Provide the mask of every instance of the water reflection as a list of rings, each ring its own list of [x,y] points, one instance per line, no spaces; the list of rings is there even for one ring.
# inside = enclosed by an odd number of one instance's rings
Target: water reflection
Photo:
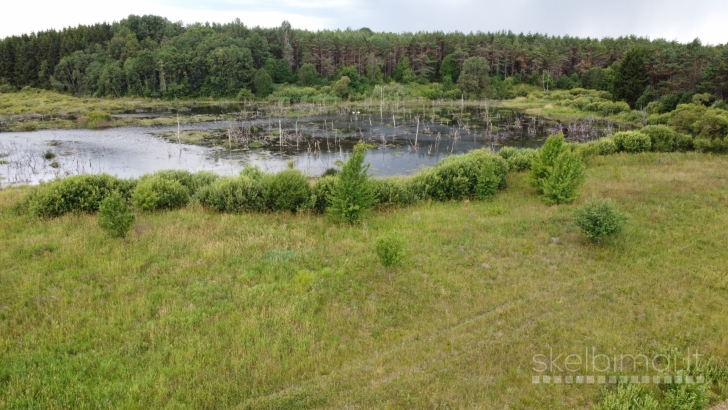
[[[562,125],[508,111],[488,110],[468,110],[460,113],[430,113],[421,116],[407,111],[397,114],[376,112],[315,115],[299,118],[282,118],[242,115],[237,121],[201,123],[181,126],[180,131],[224,130],[217,133],[228,136],[206,147],[182,144],[158,137],[161,132],[176,135],[177,126],[116,128],[103,130],[58,130],[0,133],[0,181],[3,185],[44,181],[81,173],[107,173],[126,178],[166,169],[206,170],[225,175],[234,175],[249,163],[269,172],[276,172],[291,166],[313,176],[319,175],[338,161],[347,159],[352,147],[359,141],[366,141],[374,147],[368,151],[366,159],[371,165],[370,171],[377,176],[406,175],[424,166],[431,166],[448,155],[462,153],[479,148],[489,148],[497,151],[501,146],[538,147],[550,133],[561,131]],[[234,130],[254,130],[245,141],[233,139]],[[600,135],[600,124],[587,127],[590,138]]]

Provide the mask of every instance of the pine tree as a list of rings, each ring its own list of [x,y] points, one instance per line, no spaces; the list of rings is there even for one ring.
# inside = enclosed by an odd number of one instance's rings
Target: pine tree
[[[359,223],[368,209],[373,206],[376,200],[374,191],[370,182],[367,172],[370,164],[364,165],[363,163],[367,150],[369,146],[360,142],[354,147],[353,152],[348,161],[344,164],[338,181],[331,196],[329,212],[334,220],[352,223]]]
[[[395,69],[394,76],[395,81],[404,84],[410,83],[416,79],[416,76],[410,65],[410,61],[408,57],[404,57],[397,65]]]
[[[648,84],[648,76],[645,59],[645,51],[639,48],[631,48],[625,55],[616,73],[614,81],[614,92],[616,100],[624,100],[634,109],[637,101],[644,92]]]

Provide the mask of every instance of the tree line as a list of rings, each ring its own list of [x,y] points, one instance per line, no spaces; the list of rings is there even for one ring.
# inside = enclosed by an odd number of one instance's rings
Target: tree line
[[[467,94],[483,92],[491,82],[529,83],[545,88],[568,89],[578,87],[605,90],[635,106],[659,99],[689,100],[695,92],[709,93],[722,100],[728,91],[728,46],[704,45],[698,40],[686,44],[659,39],[651,40],[634,36],[598,39],[505,32],[464,34],[436,32],[398,33],[374,32],[370,29],[309,31],[294,29],[287,21],[275,28],[247,27],[239,19],[227,24],[201,24],[183,25],[158,16],[131,16],[120,21],[13,36],[0,40],[0,87],[7,89],[27,86],[61,91],[78,95],[121,96],[125,95],[170,98],[199,97],[230,97],[254,92],[261,97],[273,91],[273,83],[296,83],[304,86],[335,85],[343,76],[348,78],[347,86],[361,91],[387,81],[454,84]]]

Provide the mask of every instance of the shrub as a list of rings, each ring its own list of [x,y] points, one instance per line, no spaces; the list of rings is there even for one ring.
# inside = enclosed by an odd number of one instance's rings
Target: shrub
[[[599,149],[598,145],[596,141],[591,141],[584,143],[578,143],[571,146],[570,144],[571,151],[577,153],[585,160],[591,157],[599,155]]]
[[[595,141],[595,144],[597,148],[599,155],[609,155],[617,152],[617,146],[613,139],[608,137],[604,137],[606,138],[601,138]]]
[[[353,223],[360,222],[366,211],[374,204],[376,200],[374,191],[371,186],[367,172],[370,164],[364,165],[363,164],[368,145],[359,142],[354,148],[352,155],[343,167],[338,182],[335,186],[334,191],[331,197],[331,205],[329,208],[329,213],[335,220]]]
[[[405,246],[404,241],[397,236],[393,235],[387,235],[377,239],[375,249],[382,265],[386,267],[391,267],[401,262],[405,256],[404,248]]]
[[[649,410],[660,410],[659,402],[653,397],[642,386],[633,384],[619,384],[615,390],[605,395],[600,404],[596,406],[596,410],[628,410],[632,409]]]
[[[570,202],[578,197],[577,191],[585,179],[585,168],[580,155],[570,150],[569,146],[565,144],[563,135],[559,134],[548,138],[531,165],[531,180],[533,185],[548,203],[556,204]]]
[[[330,200],[338,180],[337,176],[324,176],[316,180],[316,181],[311,188],[311,198],[309,204],[309,208],[318,213],[324,213],[330,206]]]
[[[187,189],[188,193],[192,198],[200,189],[210,184],[220,176],[211,172],[204,171],[198,172],[193,174],[185,170],[164,170],[151,174],[143,175],[138,182],[142,182],[155,177],[178,182]]]
[[[132,200],[134,204],[139,210],[146,211],[150,211],[168,209],[176,209],[186,206],[190,199],[189,191],[178,181],[169,179],[159,176],[152,176],[141,181],[137,186],[132,194]]]
[[[341,172],[335,168],[327,168],[321,176],[323,177],[330,176],[335,176],[339,174]]]
[[[230,177],[220,178],[201,190],[198,195],[199,200],[201,205],[212,209],[221,212],[261,211],[265,209],[265,200],[263,194],[263,186],[261,182],[244,176]]]
[[[712,141],[706,138],[696,138],[693,142],[694,149],[700,152],[708,152],[712,151]]]
[[[618,234],[623,230],[623,226],[626,218],[616,207],[611,200],[600,200],[593,198],[576,210],[573,215],[574,221],[588,239],[595,242],[599,242],[606,237]]]
[[[709,390],[710,383],[704,383],[702,384],[672,384],[664,385],[665,387],[662,403],[664,409],[689,410],[700,410],[708,408],[708,404],[711,393]]]
[[[87,114],[86,119],[89,124],[100,124],[111,121],[112,119],[111,115],[105,112],[101,111],[92,111]]]
[[[309,179],[304,174],[297,170],[288,169],[275,174],[266,174],[262,181],[264,185],[264,195],[268,209],[276,211],[289,211],[294,212],[304,207],[310,199],[310,192]]]
[[[638,131],[650,137],[651,143],[651,147],[653,151],[662,152],[671,152],[676,150],[677,146],[678,133],[671,128],[665,125],[649,125]]]
[[[16,91],[16,89],[14,86],[7,84],[4,84],[0,85],[0,94],[11,93]]]
[[[398,178],[386,178],[384,179],[373,179],[372,182],[377,204],[387,206],[394,206],[396,205],[403,206],[411,204],[415,202],[416,198],[407,180]]]
[[[113,192],[102,201],[99,206],[98,225],[112,237],[125,237],[135,221],[135,216],[130,212],[125,199],[122,195],[117,192]]]
[[[542,184],[549,176],[557,158],[557,157],[568,149],[565,144],[563,134],[559,134],[554,136],[550,136],[545,142],[543,146],[539,151],[537,156],[533,160],[531,166],[531,184],[541,192],[543,191]]]
[[[512,155],[507,158],[507,162],[509,170],[519,172],[524,171],[530,169],[533,159],[535,159],[538,154],[538,150],[532,149],[527,148],[525,149],[519,149]]]
[[[241,88],[236,97],[236,100],[241,101],[254,100],[255,98],[255,94],[254,96],[253,92],[246,88]]]
[[[686,134],[678,133],[676,137],[676,149],[683,152],[690,151],[694,149],[694,142],[691,136]]]
[[[651,141],[649,136],[637,131],[626,131],[624,132],[619,132],[612,135],[613,140],[617,146],[618,150],[630,153],[636,153],[649,151],[651,147]]]
[[[90,213],[98,211],[101,201],[113,192],[118,191],[122,196],[127,197],[133,185],[128,181],[121,180],[106,174],[99,175],[85,175],[73,176],[46,184],[42,184],[32,190],[24,200],[23,206],[32,214],[39,217],[56,217],[71,212],[81,212]]]
[[[412,182],[415,195],[420,198],[429,198],[437,200],[444,200],[470,198],[482,199],[492,197],[498,190],[506,187],[507,183],[508,163],[502,158],[485,149],[478,149],[462,155],[456,155],[445,158],[433,167],[426,170],[414,177]]]
[[[263,178],[266,174],[262,171],[261,171],[259,167],[255,166],[247,166],[242,170],[240,171],[240,175],[243,176],[247,177],[254,180],[262,180]]]
[[[556,158],[554,166],[550,170],[548,178],[543,179],[540,184],[542,191],[544,200],[548,203],[553,204],[558,204],[571,202],[578,197],[578,188],[585,182],[585,167],[579,154],[571,151],[565,151]]]
[[[515,155],[518,150],[516,148],[508,146],[503,146],[497,153],[500,157],[507,160],[514,155]]]

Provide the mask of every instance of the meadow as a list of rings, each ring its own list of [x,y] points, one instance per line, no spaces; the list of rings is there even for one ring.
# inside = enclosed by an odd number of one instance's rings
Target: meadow
[[[592,408],[605,393],[605,387],[597,384],[552,385],[532,384],[534,354],[582,352],[591,346],[604,353],[653,354],[671,349],[699,351],[724,366],[728,353],[728,278],[725,271],[728,193],[728,157],[694,152],[622,154],[591,157],[580,199],[572,205],[549,206],[539,199],[524,173],[510,173],[508,187],[490,200],[431,202],[374,211],[359,225],[335,224],[322,215],[279,213],[216,214],[193,204],[179,210],[140,214],[127,239],[111,239],[98,227],[96,215],[72,214],[45,220],[18,211],[17,206],[30,188],[0,189],[0,408],[243,408],[247,409],[352,408]],[[612,199],[629,217],[623,234],[598,245],[587,241],[572,221],[572,211],[593,196]],[[403,263],[385,269],[374,251],[376,238],[393,233],[408,243]],[[712,385],[713,403],[728,396],[728,380]]]

